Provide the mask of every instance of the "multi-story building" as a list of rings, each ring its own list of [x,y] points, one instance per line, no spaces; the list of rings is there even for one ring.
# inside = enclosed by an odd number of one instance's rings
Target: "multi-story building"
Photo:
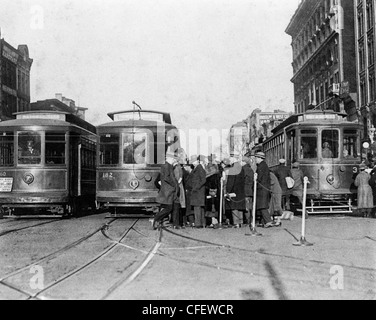
[[[356,51],[357,55],[356,64],[357,69],[358,97],[358,102],[363,123],[365,127],[365,135],[372,143],[376,142],[375,130],[376,124],[376,78],[375,53],[376,31],[376,0],[354,0],[355,20]]]
[[[294,85],[295,112],[300,113],[310,109],[330,109],[341,112],[347,112],[350,120],[358,120],[357,105],[357,93],[355,55],[354,12],[353,1],[343,0],[302,0],[299,5],[285,32],[292,37],[293,64],[293,76],[291,80]]]
[[[0,34],[0,120],[5,120],[14,118],[14,113],[29,110],[30,108],[30,71],[33,61],[29,56],[28,46],[24,45],[19,45],[17,49],[13,47],[3,39],[2,39]]]
[[[259,109],[255,109],[247,119],[246,121],[248,129],[249,139],[249,148],[252,149],[253,147],[272,135],[272,130],[282,123],[282,122],[288,118],[291,114],[281,110],[274,110],[274,112],[263,112]]]
[[[230,153],[231,153],[235,152],[243,155],[246,154],[249,150],[249,137],[247,121],[243,120],[231,126],[229,136],[229,147]]]
[[[31,103],[31,110],[53,110],[67,112],[71,113],[75,115],[84,120],[85,120],[85,112],[88,108],[79,107],[75,105],[75,101],[71,99],[64,97],[63,97],[61,93],[57,93],[56,95],[55,93],[55,99],[40,100],[36,102]]]

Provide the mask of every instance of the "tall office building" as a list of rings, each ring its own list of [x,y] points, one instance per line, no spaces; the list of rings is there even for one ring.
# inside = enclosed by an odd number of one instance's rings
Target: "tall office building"
[[[29,57],[29,53],[27,45],[19,45],[17,49],[12,46],[3,39],[2,39],[0,34],[0,120],[5,120],[14,118],[14,113],[23,111],[30,110],[30,71],[33,60]]]
[[[357,120],[357,92],[355,56],[354,9],[353,1],[345,0],[302,0],[286,29],[286,33],[292,37],[293,67],[293,76],[291,80],[294,85],[295,113],[301,113],[311,109],[328,109],[347,113],[350,120]]]

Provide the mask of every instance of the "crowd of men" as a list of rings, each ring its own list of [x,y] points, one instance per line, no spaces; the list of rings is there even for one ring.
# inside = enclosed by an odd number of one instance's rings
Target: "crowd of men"
[[[253,216],[253,206],[260,225],[265,228],[277,227],[281,225],[280,219],[284,211],[290,211],[290,198],[295,197],[301,204],[303,192],[303,174],[299,167],[299,163],[293,163],[291,171],[287,166],[285,159],[280,159],[280,164],[272,173],[265,161],[265,154],[261,152],[251,153],[244,156],[233,152],[230,157],[218,162],[211,156],[194,155],[187,159],[183,159],[174,153],[167,152],[165,164],[161,165],[161,171],[156,183],[158,190],[157,201],[160,205],[160,209],[152,221],[153,230],[159,228],[163,222],[167,220],[171,223],[173,228],[178,229],[189,227],[199,228],[216,227],[221,219],[227,227],[239,228],[243,225],[251,225]],[[293,185],[288,185],[286,177],[293,179]],[[223,210],[219,210],[222,197],[224,199]],[[220,218],[219,211],[224,212]],[[256,184],[256,197],[254,200],[255,189]],[[257,177],[256,183],[253,178]]]

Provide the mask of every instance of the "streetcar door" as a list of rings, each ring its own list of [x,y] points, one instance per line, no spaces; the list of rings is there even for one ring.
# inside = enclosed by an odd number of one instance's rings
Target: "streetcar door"
[[[71,135],[70,138],[70,159],[69,170],[70,182],[69,186],[70,188],[69,192],[71,197],[75,197],[79,196],[80,190],[80,183],[79,185],[80,177],[80,171],[81,167],[79,151],[80,147],[80,141],[79,137],[75,135]]]
[[[286,132],[286,147],[285,152],[286,152],[285,156],[287,161],[287,164],[290,165],[297,160],[296,153],[297,155],[296,148],[296,138],[295,129],[292,129]]]

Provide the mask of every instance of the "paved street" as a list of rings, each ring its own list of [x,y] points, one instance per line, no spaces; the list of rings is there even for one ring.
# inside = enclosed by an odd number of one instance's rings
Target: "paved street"
[[[262,237],[247,236],[249,228],[245,227],[238,229],[192,229],[174,230],[167,227],[160,232],[151,230],[149,219],[111,219],[102,214],[67,220],[11,220],[5,219],[0,221],[0,299],[99,299],[182,300],[203,299],[207,300],[320,299],[376,299],[376,220],[352,217],[310,217],[307,221],[306,239],[314,245],[310,247],[298,247],[293,245],[301,238],[301,217],[295,217],[293,221],[284,221],[281,227],[267,229],[257,228]]]

